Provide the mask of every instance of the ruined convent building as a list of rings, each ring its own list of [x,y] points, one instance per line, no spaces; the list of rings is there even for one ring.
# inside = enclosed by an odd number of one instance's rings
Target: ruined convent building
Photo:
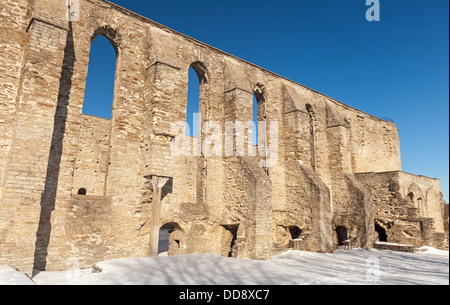
[[[128,257],[145,257],[158,254],[159,229],[169,229],[169,255],[196,253],[213,253],[237,258],[268,259],[288,249],[322,252],[331,252],[343,245],[370,249],[377,240],[418,246],[427,245],[448,250],[448,208],[444,205],[439,180],[402,172],[398,129],[394,123],[377,118],[283,77],[205,44],[104,0],[0,0],[0,265],[8,265],[30,274],[35,270],[68,270],[71,257],[78,259],[82,268],[104,260]],[[276,132],[266,134],[266,146],[277,148],[268,154],[250,155],[251,147],[246,146],[243,154],[237,153],[239,138],[231,139],[232,153],[198,154],[184,155],[174,154],[171,148],[180,132],[173,126],[186,121],[189,68],[196,70],[200,87],[200,123],[215,122],[225,130],[226,122],[250,122],[253,116],[253,96],[257,99],[258,121],[267,122],[267,131],[276,126]],[[82,114],[91,44],[97,35],[105,36],[115,49],[117,57],[112,120]],[[198,139],[187,137],[190,143],[204,142],[208,135],[203,133]],[[221,143],[210,144],[224,151],[231,146]],[[261,162],[276,156],[272,164]],[[251,129],[244,136],[249,143]],[[232,131],[237,134],[238,129],[234,123]]]

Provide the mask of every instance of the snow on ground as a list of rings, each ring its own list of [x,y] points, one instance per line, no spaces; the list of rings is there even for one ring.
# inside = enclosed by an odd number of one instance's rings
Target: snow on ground
[[[13,268],[5,266],[0,266],[0,285],[35,285],[25,274],[20,272]]]
[[[171,256],[160,256],[156,258],[131,258],[102,262],[96,265],[102,269],[102,273],[91,273],[91,270],[74,270],[67,272],[42,272],[32,279],[38,285],[153,285],[332,285],[336,284],[353,285],[449,285],[449,252],[425,247],[419,253],[407,253],[373,249],[368,251],[360,249],[337,251],[333,254],[322,254],[298,251],[289,251],[279,255],[268,261],[256,261],[245,259],[231,259],[212,254],[204,254]],[[0,284],[18,284],[17,272],[0,267]]]

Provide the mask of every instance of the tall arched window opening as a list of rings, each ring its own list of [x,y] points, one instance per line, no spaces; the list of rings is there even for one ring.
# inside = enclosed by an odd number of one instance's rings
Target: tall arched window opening
[[[204,95],[204,90],[202,86],[207,83],[207,75],[205,66],[200,62],[194,62],[190,67],[189,72],[188,91],[187,112],[186,122],[187,126],[186,131],[186,135],[194,137],[199,137],[199,131],[201,127],[201,119],[200,109],[205,109],[200,107],[201,102],[205,103],[205,101],[201,99],[202,91]]]
[[[103,36],[96,36],[91,44],[89,63],[86,86],[85,97],[83,107],[83,113],[86,114],[104,118],[111,119],[112,115],[114,91],[114,84],[115,80],[117,55],[115,49],[109,40]]]
[[[258,103],[255,95],[253,95],[253,119],[252,117],[253,123],[253,132],[252,130],[253,136],[253,145],[256,146],[258,145]]]
[[[310,130],[310,143],[311,161],[311,165],[314,170],[317,170],[316,149],[316,141],[315,120],[315,114],[313,108],[311,104],[306,104],[306,109],[309,115],[310,121],[309,120]]]
[[[200,103],[199,99],[200,93],[200,82],[196,72],[192,66],[191,66],[189,70],[188,94],[187,109],[186,126],[186,135],[193,137],[199,137],[199,107]]]
[[[411,207],[415,207],[415,197],[413,192],[410,192],[407,197],[408,197],[408,201]]]
[[[259,129],[258,122],[266,121],[265,96],[265,86],[259,83],[254,87],[253,94],[253,120],[254,124],[253,131],[253,145],[258,145],[259,137],[260,130]],[[263,140],[265,139],[260,139]]]

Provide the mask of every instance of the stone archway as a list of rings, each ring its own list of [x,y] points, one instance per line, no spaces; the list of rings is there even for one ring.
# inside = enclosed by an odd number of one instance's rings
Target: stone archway
[[[167,223],[161,227],[159,231],[158,250],[158,256],[162,254],[167,253],[167,255],[173,255],[177,253],[181,246],[181,241],[175,232],[181,232],[183,231],[179,224],[175,222],[170,222],[172,223]]]
[[[382,225],[376,224],[375,225],[375,231],[377,232],[378,236],[378,241],[383,242],[387,242],[387,236],[386,229],[381,226]]]
[[[338,243],[338,246],[343,246],[345,245],[345,241],[348,240],[348,230],[346,227],[342,226],[338,226],[335,231],[336,231]]]
[[[222,232],[221,245],[221,255],[224,256],[229,257],[233,257],[234,255],[234,247],[236,243],[238,230],[239,228],[239,224],[235,224],[237,225],[222,225],[221,227],[223,228]]]

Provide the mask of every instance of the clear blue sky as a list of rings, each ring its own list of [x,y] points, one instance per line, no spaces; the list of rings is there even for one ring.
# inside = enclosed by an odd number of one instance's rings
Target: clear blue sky
[[[367,7],[364,0],[258,0],[231,0],[225,1],[187,0],[113,0],[112,2],[203,42],[293,80],[354,107],[376,116],[392,118],[399,128],[404,171],[440,179],[445,199],[449,200],[449,0],[381,0],[381,22],[368,22],[365,17]],[[96,101],[92,109],[85,109],[86,113],[102,116],[110,116],[110,108],[107,113],[96,112],[97,105],[101,105],[103,99],[107,104],[113,99],[104,93],[112,92],[115,56],[113,48],[101,39],[96,39],[93,45],[95,50],[89,72],[86,99]],[[109,75],[103,91],[88,89],[96,86]]]

